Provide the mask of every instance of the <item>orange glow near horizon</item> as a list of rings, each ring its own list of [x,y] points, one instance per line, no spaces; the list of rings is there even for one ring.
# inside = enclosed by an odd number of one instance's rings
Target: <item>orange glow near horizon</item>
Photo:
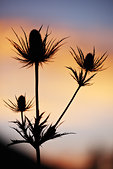
[[[67,130],[77,132],[79,136],[70,137],[66,136],[63,140],[64,145],[63,150],[63,155],[67,145],[72,150],[76,150],[77,146],[73,147],[75,144],[72,138],[74,138],[75,142],[79,143],[79,137],[85,132],[90,132],[87,134],[89,136],[94,131],[95,137],[102,136],[98,135],[101,133],[104,138],[104,130],[106,130],[106,134],[109,138],[109,127],[111,132],[113,128],[112,122],[113,116],[113,49],[111,49],[112,43],[113,42],[110,38],[109,43],[105,48],[106,41],[104,45],[103,40],[101,45],[101,39],[98,39],[99,33],[95,32],[93,36],[91,32],[87,32],[85,35],[85,31],[82,32],[78,30],[71,30],[68,28],[55,28],[50,25],[50,33],[52,29],[52,32],[50,38],[54,37],[58,39],[68,36],[70,36],[66,41],[66,42],[58,52],[53,60],[55,62],[51,62],[40,67],[40,72],[39,87],[40,91],[39,95],[40,103],[40,112],[44,111],[51,114],[49,121],[50,123],[56,121],[64,109],[66,105],[71,98],[74,92],[77,87],[77,83],[73,80],[65,66],[70,66],[75,67],[79,70],[72,57],[69,51],[71,46],[75,49],[77,44],[82,49],[85,54],[88,52],[92,52],[93,48],[93,45],[95,45],[96,51],[96,56],[102,55],[106,50],[110,50],[108,52],[109,56],[105,64],[105,68],[108,67],[105,71],[99,72],[97,74],[92,80],[93,85],[88,87],[81,88],[77,95],[77,96],[61,121],[65,121],[61,126],[59,130],[63,128],[64,132]],[[19,20],[17,25],[17,19],[10,22],[10,20],[0,20],[0,26],[1,24],[0,33],[0,74],[1,78],[0,91],[1,94],[0,99],[0,105],[1,109],[0,114],[0,118],[1,124],[20,118],[20,115],[12,112],[5,107],[3,101],[9,99],[15,102],[15,95],[18,96],[22,94],[26,94],[28,101],[34,97],[34,66],[29,69],[24,68],[20,69],[22,64],[15,60],[10,58],[17,55],[10,49],[12,48],[6,37],[17,41],[15,36],[11,29],[12,26],[19,36],[23,36],[22,30],[18,25],[22,25],[28,36],[30,30],[33,28],[32,23],[23,20]],[[24,113],[32,119],[34,118],[35,114],[35,106],[31,112]],[[51,147],[48,142],[47,153],[51,149],[57,151],[53,143]],[[46,31],[45,25],[42,30],[42,36]],[[60,140],[58,140],[56,145],[61,146]],[[112,136],[106,141],[111,142]],[[71,158],[74,154],[74,152],[70,152]],[[91,138],[91,145],[95,144]],[[112,35],[113,31],[109,33],[109,36]],[[1,129],[0,132],[5,135],[5,134]],[[1,128],[7,133],[6,129]],[[41,24],[39,24],[37,29],[39,28]],[[87,36],[87,41],[84,40]],[[96,129],[98,130],[96,136]],[[100,137],[99,140],[103,141]],[[72,142],[69,145],[68,142]],[[67,152],[70,150],[67,148]],[[35,29],[37,26],[35,24]],[[8,133],[8,138],[10,135]],[[13,133],[11,135],[13,138]],[[56,152],[56,157],[58,154]],[[75,161],[72,159],[73,163]],[[95,140],[98,141],[98,138]],[[91,38],[93,39],[91,42]],[[80,141],[80,145],[82,144]]]

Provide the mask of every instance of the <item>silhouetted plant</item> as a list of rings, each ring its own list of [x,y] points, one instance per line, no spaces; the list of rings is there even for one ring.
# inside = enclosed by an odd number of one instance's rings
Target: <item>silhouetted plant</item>
[[[46,33],[44,39],[42,39],[40,32],[41,32],[42,26],[41,26],[39,30],[34,29],[30,32],[29,37],[29,41],[25,32],[22,27],[22,30],[24,34],[24,40],[23,38],[18,36],[16,32],[12,29],[18,40],[19,44],[15,42],[12,40],[8,39],[16,50],[16,53],[20,56],[18,57],[13,57],[17,60],[23,63],[25,65],[22,67],[29,67],[35,65],[35,88],[36,106],[36,121],[38,122],[40,117],[39,112],[39,108],[38,91],[38,79],[39,65],[43,63],[48,62],[50,58],[52,58],[54,54],[58,51],[63,44],[62,42],[68,37],[60,39],[62,40],[56,41],[56,39],[52,39],[48,41],[48,36],[50,35],[48,32],[49,27],[47,28]],[[40,166],[40,152],[39,145],[37,145],[36,149],[38,166]],[[37,144],[39,140],[39,138],[38,137],[39,136],[35,137]],[[40,124],[36,124],[38,125]],[[51,126],[50,128],[52,128]]]
[[[38,145],[39,146],[40,146],[45,142],[49,140],[63,136],[64,135],[71,134],[73,133],[61,133],[61,134],[56,131],[58,126],[50,125],[47,124],[47,121],[49,117],[48,115],[42,122],[41,120],[44,113],[42,113],[40,114],[38,119],[36,118],[35,117],[35,121],[33,125],[30,120],[25,116],[24,121],[22,123],[19,121],[17,120],[12,122],[14,123],[18,126],[20,130],[16,129],[18,128],[13,127],[14,130],[22,136],[23,140],[10,140],[13,142],[8,145],[12,145],[20,143],[28,143],[32,145],[36,150]]]
[[[42,28],[42,25],[39,30],[34,29],[30,32],[29,37],[29,41],[25,32],[22,27],[22,30],[24,34],[24,40],[23,38],[18,36],[16,32],[12,29],[17,38],[19,42],[19,44],[18,44],[12,40],[8,39],[14,47],[16,51],[19,56],[14,58],[19,61],[25,64],[24,65],[23,67],[29,67],[35,65],[35,87],[36,109],[36,116],[34,119],[34,123],[31,122],[27,116],[23,117],[23,112],[28,110],[32,107],[33,103],[33,100],[29,101],[26,104],[26,97],[21,95],[18,99],[16,96],[16,104],[9,100],[9,102],[4,101],[7,106],[12,110],[17,112],[19,111],[21,112],[21,116],[22,122],[18,120],[12,122],[17,125],[18,128],[13,127],[14,130],[21,135],[22,139],[23,140],[11,140],[12,142],[8,145],[12,145],[20,143],[28,143],[32,145],[36,150],[37,158],[37,165],[40,169],[40,151],[39,147],[45,142],[49,140],[53,139],[69,134],[74,134],[72,133],[61,133],[57,132],[57,128],[59,127],[59,123],[71,104],[77,93],[82,86],[84,86],[91,85],[90,81],[96,74],[96,73],[87,78],[89,72],[98,72],[99,70],[103,70],[103,64],[107,57],[106,52],[100,57],[95,58],[95,48],[93,49],[93,53],[88,53],[85,58],[84,55],[81,49],[77,47],[77,49],[79,54],[78,56],[72,47],[70,52],[74,58],[74,59],[81,69],[79,72],[71,67],[67,67],[72,73],[71,75],[76,82],[78,83],[78,87],[75,92],[71,99],[62,113],[54,125],[52,124],[47,124],[47,121],[49,117],[49,114],[43,121],[42,118],[44,113],[39,114],[39,110],[38,89],[38,77],[39,65],[41,65],[46,62],[48,62],[50,58],[52,58],[54,54],[58,51],[63,44],[62,42],[67,38],[64,38],[56,42],[56,40],[52,39],[48,41],[48,36],[50,35],[48,32],[48,27],[44,38],[43,40],[42,37],[40,33]]]
[[[22,32],[23,30],[25,40],[21,37],[18,36],[16,32],[15,32],[13,28],[12,29],[18,40],[19,44],[14,41],[10,39],[8,39],[14,47],[16,50],[19,57],[13,57],[17,60],[23,63],[25,65],[22,67],[27,67],[33,66],[31,65],[38,63],[36,64],[41,64],[49,61],[49,59],[53,57],[53,56],[59,49],[63,44],[61,42],[65,40],[68,37],[62,39],[58,41],[55,41],[57,40],[52,38],[52,39],[48,41],[48,37],[50,34],[48,32],[49,26],[47,29],[45,36],[43,40],[42,39],[40,32],[42,28],[42,25],[39,30],[34,29],[30,32],[29,37],[29,41],[25,32],[22,27]]]
[[[58,124],[62,118],[72,102],[79,90],[82,86],[91,85],[89,82],[96,74],[96,73],[86,79],[88,71],[89,72],[97,72],[101,70],[102,71],[104,61],[106,60],[107,56],[106,57],[106,52],[100,57],[95,58],[95,47],[93,50],[93,55],[92,53],[88,53],[85,58],[84,55],[81,49],[77,47],[77,49],[79,53],[79,55],[76,54],[75,50],[71,47],[72,52],[71,50],[70,52],[74,58],[76,62],[80,67],[81,69],[79,73],[77,73],[76,69],[74,69],[71,67],[67,67],[70,71],[71,69],[72,74],[71,75],[78,84],[78,87],[68,104],[59,118],[55,124],[55,125],[59,125]]]
[[[78,56],[73,48],[72,47],[70,52],[77,63],[81,68],[86,70],[87,71],[93,72],[97,71],[96,72],[100,70],[104,70],[101,68],[103,68],[103,64],[107,57],[106,52],[100,57],[95,58],[95,48],[93,48],[93,53],[88,53],[85,58],[84,55],[82,51],[78,46],[77,49],[79,54]]]
[[[18,97],[18,99],[15,95],[16,101],[16,103],[13,103],[9,98],[8,102],[9,100],[9,103],[5,101],[4,101],[7,107],[9,107],[12,111],[17,112],[21,112],[21,116],[22,122],[23,124],[23,112],[24,112],[30,109],[31,107],[32,109],[33,103],[33,98],[31,101],[27,101],[27,104],[26,101],[26,96],[21,95],[21,96]]]

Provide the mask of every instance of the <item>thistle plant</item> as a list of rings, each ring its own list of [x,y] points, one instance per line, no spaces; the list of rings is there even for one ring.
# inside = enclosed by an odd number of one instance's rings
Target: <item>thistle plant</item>
[[[17,98],[15,95],[16,101],[16,103],[13,103],[10,99],[8,100],[9,102],[4,101],[6,106],[12,110],[12,111],[17,112],[21,112],[21,116],[22,124],[24,120],[23,117],[23,112],[27,111],[28,110],[33,107],[33,98],[31,101],[27,101],[27,104],[26,101],[26,96],[21,95]]]
[[[78,83],[78,87],[75,92],[71,99],[67,105],[63,112],[58,119],[55,124],[49,124],[47,123],[49,116],[49,114],[43,121],[42,118],[45,113],[46,112],[44,112],[40,114],[39,109],[38,85],[39,71],[39,66],[46,62],[50,62],[49,61],[60,48],[64,43],[61,43],[68,37],[64,38],[63,38],[58,41],[54,39],[48,40],[49,35],[51,35],[47,32],[49,31],[49,27],[48,26],[44,37],[43,39],[41,35],[42,26],[37,30],[35,29],[31,30],[30,34],[29,35],[29,40],[23,28],[22,29],[24,36],[24,38],[18,36],[14,29],[12,29],[17,38],[18,42],[18,43],[12,40],[8,39],[15,49],[18,56],[14,57],[14,58],[24,64],[23,65],[22,67],[28,67],[35,66],[35,86],[36,116],[34,119],[34,123],[26,116],[24,116],[24,112],[29,110],[33,105],[33,99],[30,101],[26,102],[26,97],[22,95],[21,95],[17,98],[15,95],[16,101],[16,103],[14,103],[10,100],[7,101],[9,102],[4,101],[7,107],[8,107],[13,111],[17,112],[21,112],[21,122],[18,120],[12,122],[17,125],[18,128],[13,127],[14,130],[21,135],[22,139],[20,140],[11,140],[12,142],[8,145],[12,145],[22,143],[28,143],[32,145],[35,149],[36,151],[37,161],[37,165],[39,169],[40,167],[40,146],[46,142],[46,141],[60,137],[64,135],[70,134],[74,134],[72,133],[61,133],[57,132],[57,129],[61,123],[60,122],[62,118],[68,109],[75,97],[81,87],[84,86],[90,85],[90,80],[95,76],[98,71],[102,70],[104,61],[105,61],[107,57],[105,52],[101,57],[95,57],[95,48],[93,49],[93,53],[88,53],[85,58],[84,55],[81,49],[77,47],[78,52],[78,56],[73,48],[72,47],[70,52],[74,59],[76,63],[80,66],[80,70],[79,72],[71,67],[67,66],[66,68],[70,70],[72,74],[71,75],[76,82]],[[90,76],[89,77],[88,71],[89,73],[96,72]]]
[[[95,76],[98,71],[102,71],[104,61],[107,59],[107,55],[105,54],[108,52],[106,52],[100,57],[96,57],[95,59],[95,48],[93,48],[93,53],[88,53],[85,57],[82,51],[79,47],[77,47],[78,53],[77,55],[75,51],[71,46],[71,48],[70,52],[73,57],[75,61],[79,66],[81,70],[80,69],[79,74],[76,69],[74,69],[71,67],[67,67],[72,73],[71,75],[76,82],[78,83],[78,87],[77,90],[76,90],[68,104],[59,118],[55,124],[55,126],[58,125],[58,124],[68,109],[75,97],[79,90],[82,86],[87,86],[92,84],[89,83],[91,79]],[[87,79],[88,72],[97,72],[95,73],[89,77]]]
[[[30,137],[30,141],[33,136],[34,138],[35,146],[37,157],[37,163],[39,168],[40,166],[40,152],[39,145],[40,147],[40,142],[44,142],[44,140],[51,139],[55,138],[59,136],[59,137],[63,134],[58,134],[56,131],[57,126],[50,125],[47,130],[47,125],[44,123],[46,123],[48,118],[41,123],[40,122],[42,115],[39,114],[39,104],[38,91],[38,87],[39,65],[41,65],[46,62],[50,62],[49,61],[53,56],[60,48],[63,44],[62,42],[68,37],[64,38],[63,38],[58,41],[55,39],[48,40],[48,35],[49,37],[50,33],[48,33],[49,28],[48,26],[44,37],[43,40],[40,32],[43,26],[42,26],[38,29],[40,30],[32,29],[29,35],[29,40],[23,28],[21,28],[23,32],[24,36],[24,38],[18,36],[14,29],[12,29],[16,37],[17,37],[18,43],[10,39],[8,39],[15,49],[18,56],[14,58],[24,64],[23,65],[22,67],[28,67],[28,68],[34,65],[35,67],[35,90],[36,110],[36,115],[35,122],[34,126],[31,127],[32,124],[31,124],[29,119],[26,116],[24,120],[23,119],[23,111],[21,111],[22,123],[21,123],[18,121],[16,121],[16,123],[23,133],[25,135],[23,136],[25,140],[30,143],[28,138]],[[9,101],[12,105],[8,104],[10,103],[5,102],[8,107],[13,110],[14,109],[17,107],[14,103],[9,100]],[[32,136],[31,135],[27,135],[28,130],[31,132]],[[14,144],[21,141],[13,141],[13,145]],[[19,130],[18,133],[22,136],[21,132]],[[43,135],[43,141],[40,141],[40,140]],[[25,103],[21,102],[22,105]],[[31,129],[32,127],[32,131]],[[45,132],[46,130],[46,134]]]

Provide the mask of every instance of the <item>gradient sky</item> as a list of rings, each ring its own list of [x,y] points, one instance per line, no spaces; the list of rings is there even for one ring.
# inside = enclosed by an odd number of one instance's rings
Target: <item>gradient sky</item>
[[[0,132],[1,136],[6,138],[8,143],[11,138],[16,138],[17,134],[10,129],[8,121],[14,120],[20,118],[19,114],[16,114],[7,109],[4,105],[3,100],[11,99],[14,102],[14,95],[26,94],[28,99],[31,99],[34,95],[34,67],[27,69],[20,69],[22,65],[12,58],[15,54],[6,38],[7,37],[16,41],[16,38],[11,29],[12,26],[20,36],[23,36],[20,26],[22,26],[28,35],[32,28],[38,29],[43,23],[42,36],[43,36],[49,24],[51,33],[50,38],[54,37],[58,39],[69,36],[66,43],[56,55],[54,61],[40,68],[40,112],[44,111],[51,114],[49,122],[55,122],[65,107],[77,87],[77,85],[71,77],[68,70],[66,70],[65,66],[70,66],[78,68],[69,52],[71,46],[76,49],[77,44],[83,51],[85,55],[93,50],[93,46],[95,46],[97,56],[101,56],[106,51],[108,51],[109,56],[105,64],[108,69],[102,72],[99,72],[92,81],[93,85],[89,87],[83,87],[79,92],[75,100],[70,107],[63,119],[64,123],[60,126],[59,131],[74,132],[78,134],[63,137],[63,138],[51,141],[45,144],[41,149],[42,155],[42,160],[45,161],[48,155],[49,162],[52,158],[53,162],[57,158],[59,163],[65,161],[74,165],[76,160],[84,158],[89,149],[92,149],[100,146],[106,150],[113,150],[113,0],[107,0],[94,1],[88,0],[56,0],[58,1],[50,0],[40,0],[42,1],[34,0],[29,1],[27,0],[21,0],[17,1],[13,0],[1,0],[0,3],[0,81]],[[35,158],[35,153],[29,145],[24,147],[28,153]],[[35,108],[30,112],[26,113],[32,120],[35,115]],[[23,147],[24,145],[15,147],[18,148]]]
[[[1,3],[0,17],[5,18],[22,18],[34,20],[46,20],[48,25],[51,22],[55,24],[56,22],[60,24],[62,23],[63,24],[78,27],[83,29],[84,28],[91,28],[97,26],[105,27],[109,28],[113,27],[113,23],[112,19],[113,13],[112,7],[113,5],[113,1],[111,0],[106,1],[106,0],[97,0],[93,1],[89,0],[82,1],[84,0],[69,0],[71,1],[65,0],[56,0],[58,1],[50,0],[46,1],[46,0],[37,1],[37,0],[26,1],[19,0],[21,1],[10,0],[10,2],[7,0],[2,0]]]

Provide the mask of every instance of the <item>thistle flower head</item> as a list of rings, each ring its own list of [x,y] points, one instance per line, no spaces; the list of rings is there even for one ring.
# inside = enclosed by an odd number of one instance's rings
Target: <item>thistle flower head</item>
[[[41,55],[41,52],[43,48],[42,43],[42,39],[39,31],[35,29],[34,29],[30,32],[29,39],[29,52],[32,57],[34,57],[35,60],[35,56],[36,57]]]
[[[29,110],[33,105],[33,98],[30,102],[29,100],[26,104],[26,97],[22,95],[21,95],[17,98],[15,95],[16,101],[16,103],[14,103],[10,100],[8,99],[9,102],[4,101],[7,107],[11,109],[12,111],[19,112],[23,112]]]
[[[52,39],[48,41],[48,37],[50,34],[48,32],[49,27],[47,28],[46,33],[44,38],[43,39],[40,33],[42,28],[42,25],[39,30],[34,29],[32,30],[31,31],[29,35],[29,41],[25,32],[22,27],[22,30],[24,34],[24,38],[18,36],[16,32],[12,29],[17,38],[17,39],[19,43],[16,43],[15,41],[8,39],[16,50],[16,52],[18,55],[18,57],[15,57],[15,59],[23,63],[24,63],[24,67],[28,66],[29,67],[33,65],[35,63],[41,64],[45,62],[48,62],[51,57],[56,53],[63,44],[61,43],[67,38],[62,38],[61,40],[57,41],[54,39]]]
[[[70,53],[71,53],[77,63],[81,68],[86,70],[87,71],[94,72],[98,71],[103,70],[102,67],[103,69],[103,64],[107,57],[106,52],[100,57],[95,57],[95,48],[93,49],[93,53],[88,53],[85,58],[84,55],[81,49],[77,47],[77,49],[79,54],[78,56],[73,48],[72,47]]]
[[[17,106],[19,111],[25,111],[26,107],[26,102],[25,97],[21,95],[21,97],[20,95],[18,99],[17,100]]]
[[[84,61],[84,68],[87,70],[92,70],[94,66],[94,55],[93,55],[90,53],[88,53],[85,58]]]

